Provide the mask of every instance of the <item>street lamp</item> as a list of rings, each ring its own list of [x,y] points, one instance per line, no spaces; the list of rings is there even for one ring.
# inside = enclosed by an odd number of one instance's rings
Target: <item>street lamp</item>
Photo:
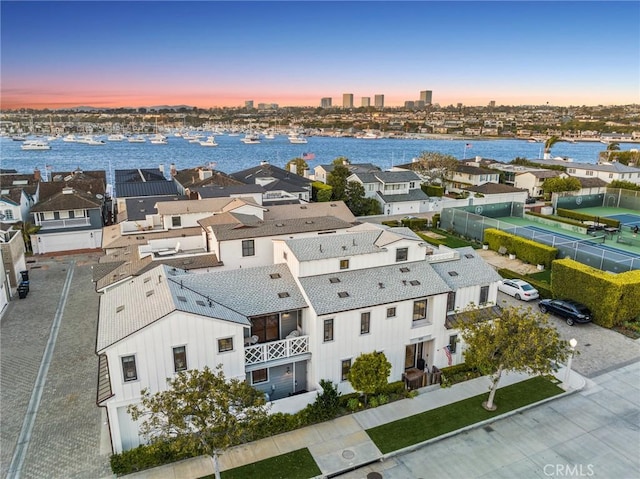
[[[569,389],[569,382],[571,371],[572,361],[577,343],[577,339],[573,338],[568,341],[570,346],[569,355],[565,375],[564,381],[565,389]]]

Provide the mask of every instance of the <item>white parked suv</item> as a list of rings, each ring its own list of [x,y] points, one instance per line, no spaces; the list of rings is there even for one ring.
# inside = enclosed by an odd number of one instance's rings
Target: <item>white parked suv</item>
[[[505,279],[498,283],[498,290],[504,293],[514,297],[519,300],[529,301],[530,300],[537,299],[539,295],[538,291],[528,283],[519,279]]]

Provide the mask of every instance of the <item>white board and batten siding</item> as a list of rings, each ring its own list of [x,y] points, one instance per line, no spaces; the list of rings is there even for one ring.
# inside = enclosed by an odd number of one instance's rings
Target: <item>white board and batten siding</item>
[[[174,376],[173,347],[186,346],[187,369],[202,369],[206,366],[213,370],[219,363],[223,365],[225,376],[244,379],[244,330],[242,325],[226,321],[197,316],[181,312],[174,312],[111,346],[105,352],[108,357],[113,398],[107,403],[111,418],[117,417],[126,421],[112,426],[112,437],[121,437],[121,444],[114,443],[114,449],[119,452],[118,447],[127,449],[138,444],[137,429],[129,416],[120,411],[128,405],[139,401],[141,389],[148,388],[153,392],[166,390],[166,379]],[[124,382],[121,357],[135,355],[137,380]],[[218,339],[233,337],[233,351],[218,353]],[[120,431],[120,435],[114,434],[116,428]]]

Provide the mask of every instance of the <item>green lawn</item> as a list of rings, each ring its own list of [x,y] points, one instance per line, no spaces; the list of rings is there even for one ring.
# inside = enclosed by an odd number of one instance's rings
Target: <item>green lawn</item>
[[[250,464],[221,472],[222,479],[244,479],[249,478],[272,479],[306,479],[320,475],[321,472],[314,460],[308,449],[304,448]],[[201,479],[214,479],[214,474]]]
[[[446,231],[434,228],[430,230],[444,237],[445,238],[439,239],[433,238],[417,232],[420,237],[429,243],[434,245],[438,245],[442,244],[448,247],[453,248],[458,248],[462,247],[471,246],[478,249],[479,245],[478,244],[463,239],[451,234]]]
[[[482,402],[487,399],[488,393],[477,396],[400,420],[373,428],[366,431],[381,452],[386,453],[412,445],[482,421],[535,402],[560,394],[565,391],[545,378],[537,377],[498,389],[494,402],[498,407],[496,411],[486,411],[482,406]]]

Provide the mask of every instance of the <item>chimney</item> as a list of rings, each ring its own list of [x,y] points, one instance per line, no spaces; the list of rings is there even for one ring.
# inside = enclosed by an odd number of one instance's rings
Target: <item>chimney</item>
[[[36,182],[42,181],[42,178],[40,170],[36,167],[34,170],[33,177]]]
[[[170,173],[172,177],[176,176],[177,172],[176,167],[174,163],[171,163],[170,166]]]

